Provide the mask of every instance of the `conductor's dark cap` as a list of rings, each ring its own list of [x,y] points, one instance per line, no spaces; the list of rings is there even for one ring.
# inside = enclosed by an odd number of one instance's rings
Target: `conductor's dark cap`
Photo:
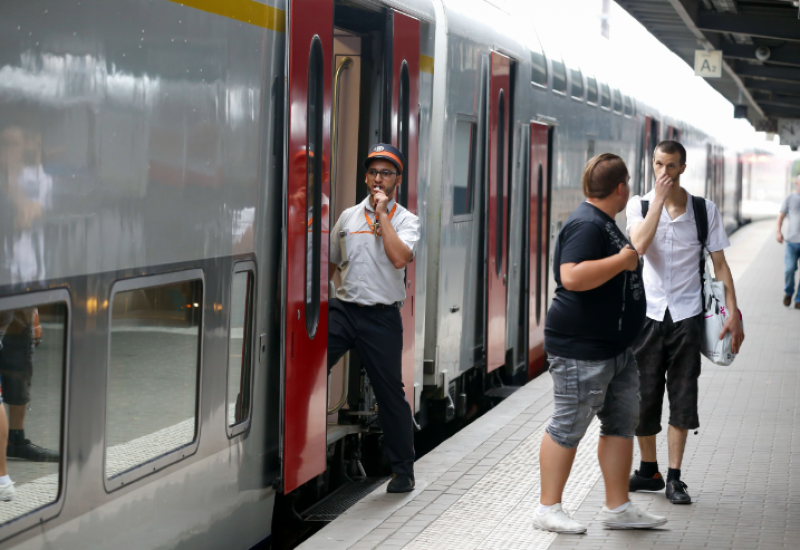
[[[404,170],[405,159],[403,154],[395,147],[389,144],[379,143],[370,147],[370,152],[364,162],[365,168],[368,168],[370,164],[373,160],[383,159],[392,162],[397,167],[400,174],[402,174]]]

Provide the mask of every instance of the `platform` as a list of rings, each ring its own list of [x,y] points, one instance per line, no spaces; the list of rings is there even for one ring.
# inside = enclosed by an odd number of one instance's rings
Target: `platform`
[[[745,226],[731,238],[732,246],[727,252],[745,321],[746,341],[742,352],[731,367],[715,366],[704,360],[700,386],[700,431],[688,439],[682,475],[695,502],[689,506],[672,506],[662,494],[631,494],[634,503],[670,519],[663,528],[647,531],[606,531],[596,519],[605,498],[596,457],[598,427],[595,421],[581,445],[565,493],[564,506],[590,525],[587,535],[556,535],[533,530],[529,519],[539,500],[538,452],[540,440],[552,409],[551,377],[540,376],[416,463],[417,489],[408,495],[388,495],[381,486],[298,548],[305,550],[400,548],[432,550],[583,548],[647,548],[662,549],[695,548],[771,549],[800,547],[800,430],[800,311],[782,306],[783,270],[783,247],[774,241],[774,219]],[[666,436],[658,436],[660,464],[666,465]]]

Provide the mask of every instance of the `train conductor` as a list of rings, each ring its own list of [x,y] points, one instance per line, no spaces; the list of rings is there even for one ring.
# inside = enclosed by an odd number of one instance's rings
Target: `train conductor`
[[[396,202],[395,191],[401,185],[405,162],[403,154],[396,148],[386,143],[372,146],[364,163],[369,194],[363,202],[343,211],[330,235],[330,277],[337,269],[342,283],[329,305],[328,370],[349,350],[355,348],[370,380],[379,406],[379,419],[393,473],[386,492],[403,493],[412,491],[415,485],[413,468],[414,458],[412,411],[405,397],[402,370],[403,329],[400,310],[406,297],[404,269],[413,260],[420,233],[419,218]]]

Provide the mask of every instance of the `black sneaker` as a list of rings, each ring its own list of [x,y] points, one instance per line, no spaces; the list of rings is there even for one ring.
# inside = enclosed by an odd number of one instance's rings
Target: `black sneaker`
[[[27,438],[20,444],[8,444],[6,454],[7,458],[14,458],[36,462],[45,462],[52,463],[60,461],[60,453],[42,447],[32,443]]]
[[[691,504],[692,501],[690,496],[686,490],[687,486],[685,483],[679,480],[672,480],[667,483],[666,490],[666,497],[672,504]]]
[[[393,474],[392,479],[388,484],[386,492],[389,493],[404,493],[411,492],[415,487],[414,475],[397,474]]]
[[[650,479],[639,475],[639,471],[637,470],[631,476],[629,482],[629,492],[646,491],[659,491],[665,488],[665,483],[661,474],[657,471]]]

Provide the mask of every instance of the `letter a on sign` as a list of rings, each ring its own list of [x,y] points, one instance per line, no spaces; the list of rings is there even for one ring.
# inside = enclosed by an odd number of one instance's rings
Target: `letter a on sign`
[[[722,52],[718,50],[710,51],[700,50],[696,50],[695,55],[695,72],[696,76],[700,76],[706,78],[720,78],[722,74]]]

